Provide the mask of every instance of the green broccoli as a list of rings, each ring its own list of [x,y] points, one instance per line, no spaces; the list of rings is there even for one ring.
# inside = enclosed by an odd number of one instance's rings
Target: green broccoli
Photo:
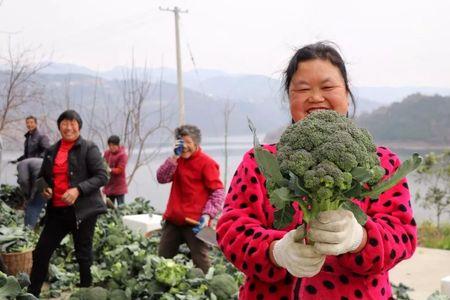
[[[232,299],[234,294],[235,295],[238,291],[238,286],[237,284],[231,275],[227,274],[219,274],[221,275],[217,275],[212,278],[209,284],[209,288],[212,293],[216,296],[218,300],[225,300]]]
[[[312,217],[321,210],[338,209],[345,201],[345,192],[358,182],[362,184],[376,184],[384,174],[384,170],[380,167],[376,152],[376,147],[368,131],[357,127],[352,120],[332,110],[324,110],[312,113],[305,119],[292,125],[282,134],[278,147],[277,159],[282,175],[287,178],[294,174],[298,179],[310,198],[314,200],[312,204],[313,208]],[[358,178],[351,175],[354,170],[364,171],[364,178]],[[279,187],[270,183],[268,187],[273,190]]]
[[[303,219],[307,223],[321,211],[334,210],[343,207],[352,211],[359,223],[364,224],[367,217],[357,205],[352,202],[351,198],[362,199],[366,197],[376,197],[382,192],[393,186],[402,178],[417,168],[423,159],[416,153],[410,159],[404,162],[387,180],[380,182],[386,171],[381,167],[376,151],[376,147],[370,134],[366,129],[359,128],[352,120],[332,110],[320,110],[310,114],[304,119],[288,127],[283,133],[278,144],[276,157],[261,147],[256,136],[256,130],[250,121],[249,125],[254,135],[255,157],[260,168],[266,178],[266,187],[272,203],[276,208],[274,226],[279,229],[288,225],[292,219],[292,202],[298,202],[303,212]]]

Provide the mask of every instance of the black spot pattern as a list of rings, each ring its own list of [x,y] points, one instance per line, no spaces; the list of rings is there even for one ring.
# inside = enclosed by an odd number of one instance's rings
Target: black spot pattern
[[[362,255],[357,255],[355,258],[355,263],[360,266],[364,263],[364,261]]]
[[[260,273],[262,271],[262,267],[261,264],[257,264],[259,263],[255,264],[255,269],[257,273]]]
[[[348,277],[344,275],[340,275],[339,278],[340,282],[344,284],[348,284],[349,283],[349,279]]]
[[[277,289],[277,286],[275,285],[271,285],[269,288],[269,292],[272,293],[276,293]]]
[[[308,293],[313,295],[317,293],[317,289],[313,286],[311,285],[307,285],[305,288]]]
[[[254,176],[252,176],[250,180],[252,184],[256,184],[257,182],[257,178]]]
[[[402,234],[402,238],[401,236],[402,240],[402,242],[405,243],[409,242],[408,241],[408,236],[406,234]]]
[[[355,290],[354,294],[356,298],[361,299],[363,296],[362,292],[358,289],[356,290]]]
[[[329,265],[324,265],[323,269],[325,270],[323,271],[330,272],[334,272],[334,269]]]
[[[246,186],[245,184],[241,186],[241,192],[243,192],[244,193],[247,189],[247,184]]]
[[[258,201],[258,196],[255,194],[250,195],[250,199],[249,197],[250,202],[254,203]]]
[[[248,228],[245,232],[245,236],[249,236],[253,235],[254,231],[254,229],[250,228],[249,230]]]
[[[390,253],[390,258],[393,259],[396,257],[396,253],[394,249],[392,249]]]
[[[324,282],[323,280],[323,285],[328,289],[334,289],[335,287],[335,286],[331,281],[325,280]]]
[[[251,247],[248,252],[249,255],[251,255],[256,252],[257,249],[255,247]]]
[[[374,278],[376,279],[373,279],[371,284],[372,284],[373,287],[376,287],[378,284],[378,279]]]
[[[384,207],[388,207],[391,206],[392,202],[393,201],[389,200],[384,203],[383,204]]]
[[[398,244],[400,241],[399,237],[398,236],[394,234],[393,237],[396,243]]]
[[[407,211],[407,209],[405,205],[404,204],[400,204],[398,208],[399,208],[400,211],[405,212]]]
[[[378,240],[374,238],[370,238],[369,240],[369,244],[374,247],[378,246]]]
[[[257,232],[253,237],[253,239],[255,239],[259,238],[262,234],[262,232]]]

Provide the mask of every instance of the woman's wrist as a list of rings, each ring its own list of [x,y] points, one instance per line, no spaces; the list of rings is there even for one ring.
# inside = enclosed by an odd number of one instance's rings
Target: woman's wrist
[[[278,241],[272,241],[269,247],[269,256],[270,260],[276,267],[280,267],[277,263],[274,257],[274,254],[273,254],[275,243]]]

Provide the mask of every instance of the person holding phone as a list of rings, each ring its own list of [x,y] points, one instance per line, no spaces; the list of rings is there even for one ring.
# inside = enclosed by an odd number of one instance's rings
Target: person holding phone
[[[198,127],[191,125],[184,125],[175,129],[175,139],[174,154],[161,165],[157,171],[157,179],[159,183],[166,183],[173,182],[166,210],[163,216],[164,223],[159,248],[159,255],[170,259],[177,254],[180,244],[186,242],[190,250],[194,264],[206,273],[210,267],[210,263],[208,255],[209,249],[208,245],[194,236],[202,227],[209,226],[209,221],[221,211],[224,199],[224,188],[220,179],[219,166],[213,159],[203,152],[200,146],[201,138],[201,133]],[[200,224],[195,227],[186,222],[186,218],[198,220]]]
[[[92,283],[91,267],[93,260],[92,245],[97,216],[108,211],[101,197],[100,188],[108,182],[109,178],[102,155],[96,144],[81,137],[82,120],[79,114],[73,110],[67,110],[58,117],[57,124],[62,138],[48,149],[45,154],[39,177],[43,180],[42,186],[49,185],[43,190],[43,195],[48,201],[46,212],[45,224],[33,254],[33,264],[30,277],[31,283],[27,291],[38,298],[47,273],[51,256],[66,235],[70,233],[73,237],[76,258],[79,265],[80,279],[79,287],[89,287]]]

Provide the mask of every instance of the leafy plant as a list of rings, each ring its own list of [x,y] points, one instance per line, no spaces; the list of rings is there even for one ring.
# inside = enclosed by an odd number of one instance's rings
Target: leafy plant
[[[411,300],[410,295],[409,297],[408,292],[413,291],[413,289],[400,282],[398,285],[391,283],[392,291],[393,289],[393,294],[397,300]]]
[[[258,140],[255,127],[249,119],[249,126],[254,136],[254,146],[255,158],[260,169],[266,178],[266,185],[271,202],[276,208],[274,226],[278,228],[283,228],[292,222],[294,211],[292,205],[295,201],[302,208],[304,223],[309,223],[320,211],[333,210],[342,208],[352,211],[359,223],[364,225],[367,219],[365,213],[350,199],[376,198],[380,194],[395,185],[398,181],[417,168],[423,160],[418,154],[414,154],[386,179],[380,182],[384,172],[379,163],[376,153],[376,148],[369,133],[365,130],[359,128],[349,119],[333,111],[326,110],[312,113],[307,118],[288,127],[282,135],[277,147],[278,151],[276,156],[262,147]],[[306,235],[306,226],[302,226],[305,228],[303,237]]]
[[[8,276],[0,271],[0,299],[4,299],[6,300],[11,299],[11,300],[15,299],[24,300],[37,300],[37,298],[30,294],[25,291],[25,290],[29,283],[29,277],[25,274],[19,274],[17,278],[13,276]]]

